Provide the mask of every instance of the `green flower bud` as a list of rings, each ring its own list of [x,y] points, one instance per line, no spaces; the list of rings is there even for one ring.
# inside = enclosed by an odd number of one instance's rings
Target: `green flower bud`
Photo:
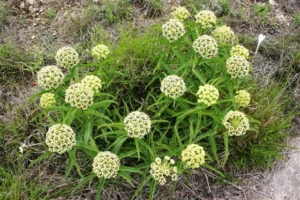
[[[75,49],[74,49],[71,47],[61,47],[57,52],[55,58],[58,65],[62,67],[67,69],[71,69],[71,68],[79,63],[79,56]]]
[[[233,56],[241,56],[247,59],[248,57],[249,59],[249,50],[245,48],[246,47],[239,45],[235,45],[237,46],[233,46],[230,52],[230,55]]]
[[[111,53],[108,47],[104,45],[100,44],[100,45],[95,46],[92,50],[91,52],[93,57],[100,61],[105,60],[110,53]]]
[[[108,151],[103,151],[105,152],[99,152],[95,158],[94,158],[92,166],[93,166],[93,172],[98,176],[96,177],[102,178],[102,177],[106,179],[114,178],[116,177],[120,167],[120,160],[117,155],[114,154]]]
[[[200,86],[198,91],[197,94],[199,96],[198,103],[203,103],[207,106],[212,106],[210,105],[216,104],[217,101],[219,97],[219,93],[218,89],[213,86],[214,85],[205,84],[204,86]]]
[[[167,96],[173,99],[175,99],[183,95],[186,90],[186,86],[183,80],[179,77],[175,75],[171,75],[164,78],[161,83],[161,87],[160,88],[163,93]]]
[[[202,57],[207,59],[214,58],[218,52],[218,47],[216,42],[215,39],[207,35],[203,35],[199,37],[195,40],[193,44],[193,48],[195,52],[196,52],[202,56]]]
[[[72,107],[75,107],[80,108],[84,110],[86,109],[93,104],[93,97],[94,93],[91,88],[88,87],[88,85],[80,83],[77,83],[70,86],[69,87],[66,91],[65,101],[68,103],[70,103]]]
[[[86,84],[88,87],[94,91],[94,93],[99,93],[100,89],[102,88],[101,79],[94,75],[88,75],[84,77],[81,81],[82,84]]]
[[[150,167],[151,167],[150,173],[153,178],[157,181],[158,181],[160,185],[165,185],[167,180],[166,178],[170,176],[172,181],[177,181],[178,177],[178,173],[177,168],[172,166],[173,165],[175,165],[175,161],[169,157],[168,156],[164,158],[162,162],[160,158],[156,158],[155,161],[156,162],[151,163]]]
[[[226,62],[226,65],[227,71],[231,76],[233,78],[241,78],[246,76],[249,75],[249,71],[250,65],[249,63],[244,57],[240,56],[233,56],[229,58],[228,58]]]
[[[46,93],[42,95],[40,99],[40,105],[43,109],[44,108],[50,107],[56,104],[56,102],[55,95],[52,93]]]
[[[232,42],[234,38],[234,33],[231,29],[230,27],[224,25],[224,26],[219,27],[212,32],[213,39],[214,38],[217,42],[218,43],[224,44],[227,43],[232,43]]]
[[[186,149],[182,151],[181,155],[182,159],[183,162],[187,162],[187,166],[190,168],[194,168],[193,169],[201,167],[199,166],[203,164],[204,164],[205,160],[204,158],[205,156],[205,152],[203,149],[203,147],[196,144],[189,144]]]
[[[229,111],[225,116],[222,122],[228,132],[228,135],[231,136],[235,135],[237,136],[244,135],[249,128],[249,122],[247,118],[244,113],[237,111]]]
[[[180,38],[185,34],[185,30],[184,26],[179,20],[175,19],[170,19],[169,21],[165,23],[162,27],[162,32],[164,37],[165,37],[171,42],[177,41]]]
[[[201,28],[204,29],[209,29],[213,27],[216,23],[217,18],[216,18],[215,14],[211,11],[207,10],[203,10],[201,11],[195,16],[196,22],[196,23],[200,24]]]
[[[234,97],[235,101],[239,106],[244,107],[248,106],[250,102],[250,94],[245,90],[239,90],[238,92],[237,90],[237,94]]]
[[[44,88],[45,89],[54,89],[58,87],[58,86],[62,84],[64,77],[64,75],[60,69],[55,66],[45,66],[47,67],[43,67],[37,74],[37,79],[38,85]]]
[[[67,125],[63,124],[56,124],[52,126],[51,126],[46,134],[46,139],[45,141],[49,149],[49,151],[54,152],[61,154],[65,152],[70,150],[75,144],[76,143],[75,134],[71,127]]]
[[[130,113],[124,118],[125,129],[128,135],[128,137],[135,138],[142,138],[150,132],[151,126],[151,121],[148,115],[142,112],[138,111],[135,111]]]
[[[190,17],[190,14],[188,10],[184,7],[177,7],[171,14],[172,18],[176,19],[180,21],[184,21],[186,19]]]

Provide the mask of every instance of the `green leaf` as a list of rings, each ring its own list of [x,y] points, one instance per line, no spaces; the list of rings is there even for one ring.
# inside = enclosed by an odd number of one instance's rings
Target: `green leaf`
[[[69,161],[74,165],[75,165],[77,172],[78,173],[80,177],[84,177],[82,173],[81,174],[81,170],[79,164],[77,162],[75,154],[75,150],[72,149],[68,151],[69,155]]]
[[[115,101],[111,100],[103,100],[100,102],[94,103],[91,107],[91,109],[96,109],[100,107],[105,108],[103,109],[107,109],[111,104],[119,104]]]
[[[150,190],[149,197],[150,200],[153,200],[154,198],[155,189],[157,184],[156,180],[152,179],[150,186]]]
[[[207,138],[209,138],[209,142],[214,156],[216,161],[217,161],[219,167],[220,165],[220,163],[217,152],[217,148],[216,144],[215,135],[211,135]]]
[[[72,107],[69,111],[65,117],[63,121],[63,124],[70,125],[73,120],[74,117],[77,110],[77,109]]]
[[[93,115],[107,120],[111,122],[113,121],[107,116],[97,111],[90,109],[88,109],[84,112],[89,115]]]
[[[209,169],[217,174],[218,174],[222,177],[225,178],[225,176],[222,172],[211,166],[206,163],[205,162],[202,166]]]
[[[103,178],[100,178],[99,184],[97,189],[96,198],[96,199],[100,199],[103,187],[105,183],[105,178],[101,177]]]
[[[39,156],[39,157],[32,161],[31,162],[29,166],[30,167],[31,167],[36,163],[44,159],[48,158],[51,154],[53,152],[47,151],[46,152]]]
[[[224,133],[223,138],[224,139],[225,153],[224,159],[222,163],[222,167],[224,167],[228,159],[229,155],[229,151],[228,144],[229,142],[228,133]]]
[[[135,187],[135,186],[132,181],[133,181],[132,176],[131,178],[130,174],[125,171],[119,171],[118,175],[122,177],[124,179],[133,187]]]
[[[88,145],[81,142],[77,142],[75,146],[77,148],[81,150],[92,157],[93,158],[99,153],[99,149],[94,147],[95,146]]]
[[[142,174],[142,170],[141,172],[140,170],[135,168],[136,167],[130,167],[121,165],[120,168],[121,171],[129,172],[133,173],[137,173]]]
[[[71,193],[74,194],[74,192],[75,192],[80,188],[89,182],[92,181],[93,178],[97,176],[93,173],[90,174],[90,175],[82,179],[81,180],[78,184],[72,191]]]
[[[85,129],[84,136],[84,144],[88,144],[89,139],[92,137],[92,121],[88,122],[88,123]]]

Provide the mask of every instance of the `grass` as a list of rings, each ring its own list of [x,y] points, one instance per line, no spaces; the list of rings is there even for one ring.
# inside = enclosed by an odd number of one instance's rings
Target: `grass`
[[[6,2],[1,1],[0,4],[0,27],[1,27],[7,22],[7,18],[9,13],[9,9],[8,6]]]

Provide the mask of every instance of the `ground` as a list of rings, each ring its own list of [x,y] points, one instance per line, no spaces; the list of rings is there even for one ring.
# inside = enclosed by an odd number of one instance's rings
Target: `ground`
[[[31,106],[24,109],[24,104],[31,94],[37,90],[35,83],[35,73],[40,66],[55,63],[54,56],[57,49],[64,45],[75,46],[82,55],[86,55],[84,49],[89,48],[102,37],[107,37],[111,40],[118,40],[118,23],[108,21],[104,16],[98,17],[99,12],[91,1],[81,0],[68,1],[42,0],[30,1],[8,0],[10,11],[6,22],[1,25],[0,44],[10,44],[11,50],[16,50],[15,57],[19,57],[19,61],[14,61],[11,55],[0,58],[0,65],[5,66],[9,64],[23,68],[6,75],[1,68],[0,107],[0,126],[16,126],[12,122],[18,121],[21,128],[14,130],[26,135],[25,137],[17,138],[9,138],[20,145],[24,144],[29,146],[35,143],[36,152],[44,147],[36,139],[40,130],[32,128],[29,122],[29,116],[33,109]],[[220,16],[224,12],[229,12],[228,17],[224,18],[224,22],[231,26],[240,36],[241,41],[254,55],[258,34],[266,34],[266,39],[263,43],[258,54],[253,60],[254,79],[260,80],[261,85],[266,86],[273,81],[288,80],[292,89],[291,97],[296,105],[300,98],[300,78],[299,73],[300,55],[299,51],[300,43],[299,37],[300,25],[300,2],[296,0],[285,1],[281,0],[275,0],[276,5],[270,5],[268,1],[261,1],[266,4],[254,9],[252,1],[232,0],[227,11],[216,0],[203,6],[212,9]],[[277,199],[298,200],[300,181],[300,152],[299,123],[299,118],[295,118],[295,127],[291,130],[293,136],[288,143],[290,147],[283,150],[284,160],[265,172],[258,171],[237,171],[236,176],[239,181],[235,183],[227,182],[221,185],[215,184],[210,185],[209,180],[215,177],[208,172],[202,170],[201,175],[194,175],[190,177],[192,184],[187,186],[183,183],[179,186],[180,190],[176,196],[184,198],[219,199]],[[186,1],[171,1],[163,6],[162,15],[156,15],[146,6],[135,5],[128,16],[124,13],[123,25],[127,23],[139,29],[144,29],[147,25],[164,21],[168,16],[173,6],[182,3],[189,5]],[[124,197],[128,199],[128,194],[122,193],[122,189],[111,186],[103,192],[112,198]],[[57,188],[66,187],[71,180],[61,181],[54,171],[50,181],[58,184]],[[86,198],[90,195],[94,195],[95,191],[87,189],[83,195],[76,198]],[[55,164],[47,163],[44,167],[55,170]],[[37,177],[41,183],[47,177],[44,173]],[[14,149],[11,153],[12,157],[19,154],[19,149]],[[194,185],[200,185],[204,187],[200,189]],[[265,5],[269,12],[264,13]],[[118,197],[113,193],[118,190]],[[95,35],[100,35],[100,38],[95,38]],[[40,173],[34,170],[30,173]],[[52,160],[59,160],[56,156]]]

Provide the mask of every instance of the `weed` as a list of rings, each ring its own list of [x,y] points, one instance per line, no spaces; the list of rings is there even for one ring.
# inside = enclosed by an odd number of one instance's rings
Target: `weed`
[[[7,17],[9,13],[9,9],[7,3],[2,1],[0,3],[0,27],[6,23],[7,21]]]
[[[47,14],[48,18],[52,19],[56,17],[56,10],[50,7],[47,9]]]
[[[300,12],[296,12],[298,13],[295,13],[293,17],[294,23],[296,26],[300,26]]]
[[[259,17],[264,18],[268,15],[269,11],[269,6],[265,4],[254,4],[253,7],[253,9]]]
[[[142,8],[142,9],[146,11],[147,15],[147,16],[152,17],[157,17],[161,15],[164,12],[165,8],[165,1],[161,0],[136,0],[135,2],[139,4]]]

